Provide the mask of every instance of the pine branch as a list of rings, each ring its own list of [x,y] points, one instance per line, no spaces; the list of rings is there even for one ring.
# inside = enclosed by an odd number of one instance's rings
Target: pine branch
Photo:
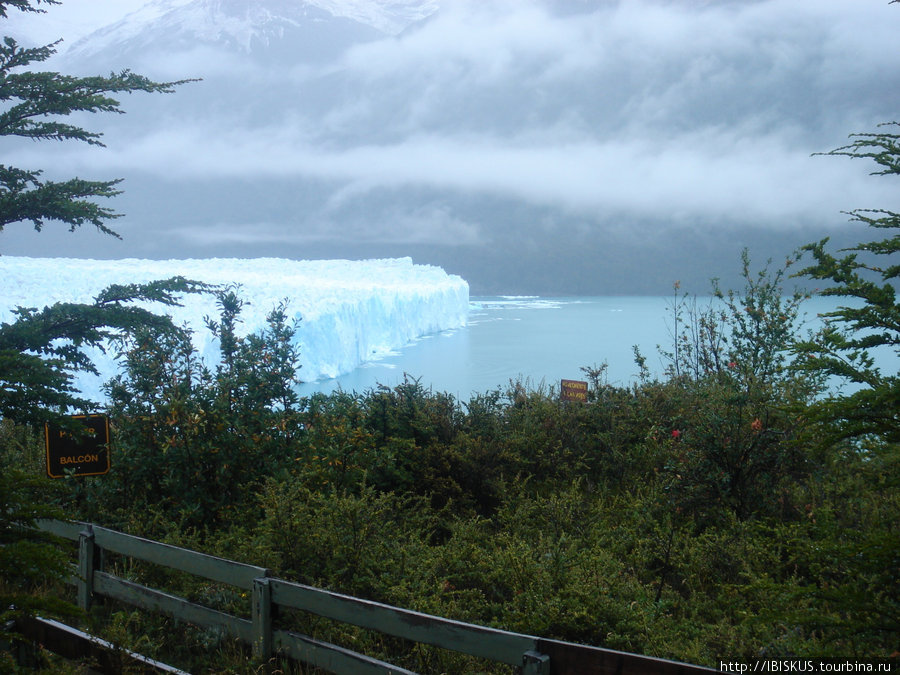
[[[45,13],[46,10],[33,6],[38,4],[55,5],[60,4],[58,0],[3,0],[0,4],[0,18],[7,18],[7,8],[13,8],[24,12]]]

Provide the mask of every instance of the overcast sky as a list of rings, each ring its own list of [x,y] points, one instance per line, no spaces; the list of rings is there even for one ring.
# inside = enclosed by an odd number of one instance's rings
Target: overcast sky
[[[181,210],[192,218],[146,237],[135,233],[129,255],[167,256],[158,234],[194,256],[229,254],[229,241],[251,255],[300,254],[315,244],[340,253],[340,244],[384,244],[391,254],[405,255],[404,245],[480,249],[511,247],[566,255],[561,242],[570,241],[575,252],[605,240],[610,250],[686,229],[701,240],[705,232],[736,241],[753,229],[783,236],[810,229],[829,235],[847,223],[840,211],[863,207],[899,208],[896,185],[870,176],[864,163],[810,156],[842,144],[850,132],[872,130],[877,123],[900,118],[900,7],[885,0],[628,1],[450,0],[425,24],[400,36],[357,46],[331,62],[274,67],[207,50],[151,58],[138,66],[155,77],[204,76],[191,92],[175,94],[195,106],[175,123],[153,124],[174,110],[171,100],[153,102],[149,121],[132,112],[144,130],[109,136],[109,148],[98,152],[76,147],[52,150],[55,171],[123,175],[130,193],[120,229],[147,232],[149,192],[163,188],[176,199],[179,186],[197,180]],[[10,33],[40,42],[65,37],[67,45],[145,4],[140,0],[67,0],[44,16],[16,17],[8,22]],[[203,107],[193,99],[213,101],[226,77],[257,82],[259,100],[247,102],[247,112],[220,104]],[[45,166],[47,148],[35,144],[15,150],[18,166]],[[233,192],[249,181],[264,208],[243,211]],[[3,234],[0,251],[26,255],[33,238]],[[273,104],[273,91],[298,94]]]
[[[130,12],[145,4],[147,0],[66,0],[62,4],[55,6],[46,6],[47,12],[43,14],[20,14],[12,9],[9,14],[13,34],[25,36],[37,42],[48,42],[63,38],[70,43],[105,25],[117,21]]]

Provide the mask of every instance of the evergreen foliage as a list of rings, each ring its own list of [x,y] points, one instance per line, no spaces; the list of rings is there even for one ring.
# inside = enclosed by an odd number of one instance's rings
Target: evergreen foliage
[[[71,411],[89,407],[73,387],[73,376],[80,371],[97,372],[85,348],[102,346],[110,339],[148,326],[165,335],[178,333],[168,317],[161,317],[136,304],[150,301],[169,306],[177,304],[180,293],[204,291],[204,285],[178,278],[146,284],[113,286],[100,293],[92,303],[59,303],[43,308],[16,308],[14,322],[0,325],[0,555],[0,640],[15,639],[6,633],[8,619],[27,612],[71,613],[74,607],[39,592],[44,585],[65,579],[69,569],[52,539],[32,529],[36,519],[67,515],[54,504],[54,493],[47,481],[23,471],[15,438]],[[15,136],[33,140],[78,141],[102,147],[102,134],[62,121],[72,113],[123,112],[115,95],[134,92],[170,92],[181,82],[157,83],[128,71],[93,77],[75,77],[53,72],[40,72],[30,69],[55,53],[56,44],[24,49],[7,36],[0,42],[0,136]],[[105,222],[120,215],[93,200],[118,195],[118,180],[93,181],[77,178],[61,181],[44,181],[41,171],[0,164],[0,233],[10,224],[29,222],[39,231],[49,221],[60,221],[73,230],[88,222],[106,234],[118,236]],[[10,9],[28,12],[44,12],[40,5],[59,4],[53,0],[0,0],[0,18],[6,18]],[[9,665],[3,658],[0,669]]]
[[[886,209],[859,209],[849,212],[852,220],[873,228],[887,238],[862,243],[834,254],[827,250],[828,239],[806,246],[815,262],[800,272],[814,279],[829,281],[833,284],[821,291],[823,295],[850,299],[849,304],[827,314],[828,327],[819,340],[799,343],[797,350],[804,358],[804,368],[846,380],[857,388],[846,396],[832,398],[823,403],[821,411],[835,422],[837,435],[843,438],[873,437],[892,444],[900,443],[900,373],[883,372],[875,365],[870,349],[892,350],[894,358],[900,358],[900,305],[896,296],[900,267],[895,257],[900,251],[900,214]],[[852,135],[852,143],[825,154],[872,160],[881,167],[872,175],[900,175],[900,123],[889,123],[876,132]]]
[[[861,453],[842,443],[823,449],[817,439],[828,422],[806,417],[811,391],[806,373],[786,368],[788,342],[776,325],[740,343],[723,293],[725,359],[767,352],[768,381],[728,365],[695,379],[674,374],[621,387],[604,382],[602,367],[589,369],[591,384],[586,404],[561,404],[554,389],[532,389],[520,383],[460,401],[408,379],[395,387],[298,398],[289,393],[297,356],[283,307],[276,307],[264,332],[239,336],[241,302],[234,288],[219,292],[219,315],[206,323],[220,343],[221,360],[213,369],[199,363],[188,333],[139,331],[120,340],[124,372],[110,383],[117,455],[111,474],[66,485],[79,518],[272,569],[274,575],[451,618],[551,637],[709,665],[726,653],[730,658],[793,656],[887,657],[896,649],[896,535],[891,532],[899,504],[890,455]],[[385,638],[297,613],[278,619],[289,629],[385,658],[418,672],[494,672],[470,659]],[[131,627],[117,636],[161,659],[188,667],[222,668],[206,652],[212,644],[227,655],[230,642],[159,618],[109,612],[112,625]],[[242,601],[231,591],[124,561],[129,577],[232,611]],[[743,317],[743,297],[759,297],[746,291],[732,296]],[[749,278],[778,295],[777,287],[755,274]]]
[[[304,434],[299,427],[298,398],[293,388],[297,381],[299,354],[293,339],[296,326],[288,322],[284,303],[273,309],[268,316],[266,330],[243,337],[236,332],[242,303],[232,289],[217,292],[220,319],[206,321],[220,348],[218,363],[213,369],[201,362],[188,332],[167,330],[149,322],[119,338],[119,351],[125,371],[109,382],[107,389],[117,437],[115,462],[108,479],[92,485],[89,502],[108,515],[142,505],[155,507],[187,528],[214,527],[247,509],[261,477],[273,475],[295,452],[296,439]]]
[[[801,294],[786,297],[781,284],[794,257],[779,270],[754,272],[743,254],[744,290],[726,293],[714,283],[715,304],[705,309],[675,294],[668,373],[652,380],[638,351],[641,378],[627,387],[607,384],[603,366],[584,369],[591,383],[587,402],[563,404],[552,387],[533,389],[520,382],[460,401],[408,378],[397,386],[300,398],[295,393],[298,354],[285,303],[273,308],[261,333],[240,336],[240,289],[216,289],[219,315],[206,322],[221,351],[216,366],[201,364],[189,332],[134,305],[147,300],[176,305],[180,293],[214,290],[182,279],[107,289],[89,304],[18,309],[17,321],[0,327],[0,625],[16,611],[72,611],[39,591],[63,577],[64,561],[51,541],[27,528],[36,518],[66,515],[269,568],[276,575],[447,617],[528,633],[709,665],[721,657],[896,657],[900,649],[900,595],[898,374],[876,369],[870,349],[898,350],[900,311],[896,299],[899,214],[882,210],[851,211],[853,219],[888,233],[888,238],[832,255],[825,240],[805,248],[814,260],[801,274],[834,283],[824,293],[858,302],[831,314],[825,332],[796,343]],[[93,369],[84,347],[116,344],[124,371],[107,384],[116,443],[113,469],[107,476],[60,482],[54,492],[32,477],[42,452],[35,424],[86,404],[71,387],[74,373]],[[193,670],[228,670],[205,651],[216,644],[238,673],[251,667],[222,636],[156,617],[125,613],[112,604],[95,610],[119,643]],[[0,225],[57,219],[74,226],[114,216],[86,199],[115,193],[115,181],[47,190],[38,173],[1,168]],[[284,627],[384,658],[418,672],[489,672],[484,663],[287,611],[278,619]],[[112,556],[107,564],[127,569],[128,579],[160,585],[224,611],[246,606],[247,599],[227,589]],[[14,78],[6,65],[0,93],[32,86],[45,97],[66,82],[88,98],[76,109],[121,112],[107,94],[128,90],[127,79],[101,78],[93,100],[84,79]],[[20,101],[19,112],[0,118],[14,134],[99,144],[99,136],[46,118],[52,109]],[[900,138],[885,127],[829,154],[876,160],[880,174],[900,174]],[[6,41],[6,60],[41,61],[54,47],[28,51]],[[859,388],[847,394],[824,392],[823,378],[841,376]],[[13,0],[0,7],[37,12],[38,0]],[[135,89],[160,92],[177,83],[154,85],[135,81]],[[28,211],[44,195],[52,204],[45,212]]]
[[[48,502],[49,488],[45,481],[20,468],[6,466],[7,452],[2,447],[3,470],[0,474],[0,643],[14,641],[16,636],[9,628],[9,622],[24,615],[39,612],[73,616],[78,610],[70,603],[41,592],[50,584],[65,578],[69,571],[68,558],[56,538],[46,533],[33,529],[37,519],[64,517],[63,511],[56,505]],[[11,430],[5,426],[0,431],[0,441],[9,441],[5,437]],[[0,653],[0,671],[3,671],[3,659]]]
[[[83,347],[97,347],[113,335],[145,324],[172,329],[169,321],[133,304],[144,300],[170,305],[177,304],[177,294],[202,290],[202,285],[179,279],[141,285],[118,285],[104,290],[91,304],[59,303],[43,309],[17,308],[17,321],[0,326],[0,416],[18,421],[44,422],[48,410],[57,413],[86,406],[72,389],[72,374],[81,370],[95,371]],[[102,147],[101,134],[61,120],[79,111],[123,113],[118,100],[110,95],[137,91],[169,92],[184,81],[159,83],[127,71],[105,77],[75,77],[53,72],[36,72],[29,67],[50,58],[57,44],[25,49],[6,36],[0,46],[0,136],[18,136],[34,140],[79,141]],[[104,222],[119,215],[90,199],[115,196],[118,181],[87,181],[77,178],[62,182],[41,181],[41,172],[0,165],[0,233],[9,224],[28,221],[39,231],[46,221],[62,221],[73,229],[88,221],[104,232],[117,236]],[[59,4],[54,0],[15,0],[0,2],[0,17],[6,18],[9,9],[30,12],[44,12],[40,5]]]
[[[31,67],[46,60],[55,53],[58,42],[34,48],[21,47],[12,37],[4,37],[0,49],[0,136],[18,136],[34,140],[79,141],[102,147],[102,134],[60,120],[74,113],[92,112],[124,113],[115,95],[137,91],[152,92],[170,92],[188,80],[159,83],[126,70],[106,76],[76,77],[53,72],[36,72]],[[61,181],[42,180],[42,170],[23,169],[0,164],[0,233],[8,224],[29,222],[40,231],[48,220],[66,223],[71,231],[88,222],[107,235],[120,236],[105,223],[119,217],[118,213],[97,203],[94,198],[110,198],[120,193],[117,187],[121,179],[95,181],[77,178]],[[0,1],[0,17],[6,17],[8,8],[34,12],[43,12],[32,0]]]
[[[900,214],[886,209],[862,209],[849,212],[852,220],[873,228],[885,237],[833,253],[827,250],[828,239],[805,247],[815,261],[800,273],[832,284],[821,291],[824,295],[849,299],[847,305],[825,315],[827,327],[817,339],[799,342],[794,348],[799,357],[799,367],[833,377],[852,385],[849,393],[835,393],[809,407],[806,415],[821,422],[821,439],[838,449],[842,461],[856,463],[856,476],[846,476],[841,495],[867,517],[863,527],[856,518],[832,518],[825,551],[841,563],[822,584],[802,589],[805,595],[817,598],[819,610],[806,617],[806,622],[826,626],[850,639],[862,632],[900,636],[900,535],[896,526],[900,495],[900,372],[895,369],[900,357],[900,307],[896,290],[900,275]],[[883,124],[877,132],[851,135],[851,143],[825,154],[872,160],[880,167],[872,175],[893,176],[900,174],[900,123]],[[890,355],[895,366],[885,371],[876,366],[873,349]]]
[[[43,425],[50,417],[76,410],[85,410],[92,406],[73,388],[73,376],[80,371],[98,373],[84,348],[91,347],[102,348],[110,338],[151,326],[158,332],[177,332],[169,317],[158,315],[133,303],[151,301],[167,306],[178,305],[178,294],[205,290],[205,285],[179,278],[145,284],[111,286],[99,294],[91,304],[59,302],[39,310],[35,308],[17,308],[14,312],[17,318],[13,323],[0,323],[0,417],[23,423]]]
[[[42,13],[47,11],[37,6],[42,4],[47,5],[54,5],[59,4],[59,0],[3,0],[0,4],[0,18],[6,18],[8,9],[11,8],[26,12]]]
[[[817,374],[792,368],[791,344],[802,297],[785,297],[780,287],[785,271],[752,273],[744,255],[746,286],[741,292],[718,294],[716,337],[692,314],[682,315],[684,335],[713,337],[719,367],[699,368],[693,337],[679,346],[683,370],[621,388],[604,382],[602,366],[586,369],[591,383],[586,404],[561,404],[554,389],[532,389],[520,383],[460,401],[409,378],[395,387],[286,399],[297,353],[280,307],[260,335],[237,336],[241,302],[233,290],[220,293],[219,316],[207,326],[219,340],[223,358],[215,371],[201,367],[186,334],[165,341],[148,332],[123,341],[124,373],[111,383],[113,421],[119,432],[118,469],[101,479],[88,479],[77,492],[82,517],[146,536],[269,567],[276,575],[439,615],[523,632],[710,665],[720,656],[889,656],[896,648],[896,462],[889,453],[862,453],[845,444],[823,446],[818,440],[829,421],[807,414],[821,390]],[[291,629],[370,653],[420,672],[486,671],[466,658],[400,643],[298,614],[281,618]],[[186,635],[160,619],[142,619],[135,631],[154,634],[160,657],[188,651]],[[158,573],[129,567],[130,574],[158,581]],[[219,597],[219,591],[188,587],[188,593]]]

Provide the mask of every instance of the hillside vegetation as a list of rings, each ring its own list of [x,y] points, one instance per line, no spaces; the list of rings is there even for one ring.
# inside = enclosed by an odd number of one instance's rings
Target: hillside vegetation
[[[426,389],[413,377],[396,387],[299,398],[292,389],[298,356],[284,312],[275,307],[265,332],[238,338],[241,303],[234,291],[219,292],[220,317],[208,325],[222,346],[221,363],[211,370],[199,363],[188,335],[160,325],[121,339],[123,373],[108,384],[114,439],[112,472],[102,477],[62,480],[55,499],[64,515],[270,568],[276,576],[443,616],[527,633],[709,665],[722,658],[765,656],[889,656],[897,651],[900,625],[896,408],[867,407],[866,420],[880,418],[879,428],[857,431],[844,399],[826,393],[824,358],[838,358],[845,343],[834,344],[836,326],[798,343],[794,322],[804,297],[781,294],[785,268],[755,273],[744,255],[745,289],[729,293],[714,288],[718,304],[702,308],[676,290],[668,321],[673,330],[666,378],[650,379],[637,352],[643,376],[626,388],[605,383],[603,366],[584,370],[590,385],[587,403],[561,403],[554,389],[530,389],[517,382],[464,400]],[[96,609],[95,627],[160,658],[213,669],[250,667],[226,639],[116,607]],[[467,672],[485,667],[460,657],[298,617],[297,629],[426,672]],[[195,584],[135,565],[128,573],[227,609],[243,601],[227,589]],[[42,470],[39,443],[28,426],[3,425],[4,464]],[[893,379],[880,375],[855,395],[891,397]]]
[[[240,295],[180,278],[108,287],[92,301],[16,309],[14,321],[0,324],[0,644],[18,639],[9,627],[22,615],[65,616],[124,646],[196,672],[255,672],[265,669],[224,636],[108,603],[82,615],[67,599],[68,562],[57,541],[31,527],[39,517],[83,520],[272,569],[274,575],[429,613],[526,633],[702,664],[760,656],[898,657],[900,650],[900,372],[878,369],[872,349],[900,356],[900,306],[897,301],[900,213],[878,209],[852,211],[850,217],[876,240],[834,253],[826,240],[810,245],[779,268],[755,271],[743,256],[744,289],[713,289],[718,304],[703,308],[676,289],[668,319],[672,332],[664,378],[650,378],[643,353],[634,352],[641,376],[627,387],[607,384],[603,366],[585,369],[589,390],[585,403],[561,403],[556,391],[512,383],[462,401],[408,379],[398,387],[300,397],[295,392],[298,356],[283,306],[273,308],[264,331],[240,338]],[[59,43],[27,49],[8,36],[0,45],[0,136],[102,146],[102,132],[77,126],[95,112],[120,113],[123,93],[169,93],[190,80],[154,82],[127,70],[105,76],[77,77],[41,70]],[[121,360],[121,374],[108,384],[113,461],[107,476],[44,480],[44,423],[75,429],[68,415],[90,406],[72,384],[78,371],[97,372],[85,348],[111,344]],[[48,179],[40,169],[0,165],[0,233],[7,227],[89,226],[118,237],[108,223],[121,215],[97,201],[118,195],[120,180]],[[487,672],[489,664],[287,612],[279,620],[300,631],[426,673]],[[118,575],[249,616],[247,594],[112,556],[107,562]],[[216,293],[220,314],[207,324],[222,349],[218,366],[203,365],[186,330],[147,308],[176,305],[184,293]],[[782,287],[794,264],[825,293],[853,301],[829,314],[822,332],[801,336],[795,322],[802,295],[784,297]],[[900,175],[900,139],[896,122],[857,136],[831,154],[872,161],[878,175]],[[12,11],[41,12],[57,0],[0,0],[0,20]],[[0,650],[0,672],[17,672],[10,650]],[[75,665],[54,663],[56,671],[77,672]]]

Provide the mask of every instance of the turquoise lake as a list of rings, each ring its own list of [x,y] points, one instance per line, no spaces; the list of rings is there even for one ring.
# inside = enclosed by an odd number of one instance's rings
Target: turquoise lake
[[[304,396],[316,391],[362,391],[381,385],[392,386],[402,382],[405,373],[436,391],[446,391],[465,401],[473,394],[508,386],[510,381],[523,380],[533,387],[541,385],[558,387],[560,379],[586,379],[581,368],[607,363],[607,379],[610,384],[627,384],[635,379],[638,369],[634,361],[633,346],[637,344],[653,374],[662,374],[665,364],[657,348],[671,349],[671,297],[628,296],[548,298],[503,296],[472,298],[468,326],[427,336],[380,360],[364,364],[352,372],[333,379],[304,383],[299,389]],[[838,304],[834,299],[816,297],[805,303],[803,312],[805,328],[818,326],[817,313],[827,311]],[[697,298],[698,307],[705,307],[710,298]]]

